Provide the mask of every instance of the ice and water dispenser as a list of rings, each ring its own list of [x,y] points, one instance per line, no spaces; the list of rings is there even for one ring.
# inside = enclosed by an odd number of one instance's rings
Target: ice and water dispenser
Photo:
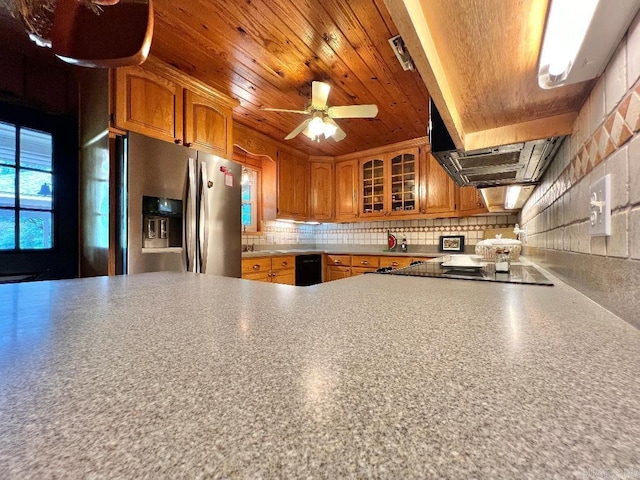
[[[183,209],[182,200],[158,197],[143,196],[142,208],[143,212],[143,248],[159,248],[182,247],[183,229]]]

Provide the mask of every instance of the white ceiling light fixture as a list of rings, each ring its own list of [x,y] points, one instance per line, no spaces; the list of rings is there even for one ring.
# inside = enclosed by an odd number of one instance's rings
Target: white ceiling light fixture
[[[521,190],[521,185],[509,185],[507,189],[505,197],[505,204],[504,206],[506,210],[510,210],[515,209]]]
[[[539,87],[546,89],[585,81],[600,76],[625,32],[640,7],[640,0],[551,0],[540,57],[538,77]]]

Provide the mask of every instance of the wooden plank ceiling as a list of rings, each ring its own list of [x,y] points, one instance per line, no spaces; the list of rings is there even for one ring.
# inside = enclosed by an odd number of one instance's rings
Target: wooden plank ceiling
[[[261,111],[262,107],[304,109],[310,97],[312,81],[318,80],[330,83],[329,105],[377,104],[380,111],[375,119],[342,119],[336,120],[348,136],[342,142],[328,141],[313,142],[301,134],[286,144],[309,154],[334,156],[424,136],[427,132],[429,95],[424,83],[417,71],[403,71],[387,39],[398,34],[383,0],[247,0],[239,1],[217,0],[155,0],[155,28],[151,54],[175,66],[186,73],[239,100],[241,105],[234,110],[234,120],[280,141],[307,117],[302,115]]]

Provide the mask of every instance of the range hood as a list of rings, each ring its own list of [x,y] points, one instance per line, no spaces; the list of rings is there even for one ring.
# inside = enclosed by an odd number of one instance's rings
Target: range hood
[[[517,184],[530,184],[537,183],[557,151],[564,137],[561,136],[469,151],[457,149],[432,100],[430,102],[429,138],[433,155],[458,185],[463,186],[471,185],[479,188]]]

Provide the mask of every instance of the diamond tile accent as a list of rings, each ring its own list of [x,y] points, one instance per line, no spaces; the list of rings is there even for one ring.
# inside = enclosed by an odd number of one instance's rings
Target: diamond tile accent
[[[625,122],[634,133],[640,131],[640,83],[634,93],[630,96],[628,109],[625,116]]]
[[[610,135],[605,126],[599,129],[597,144],[598,144],[598,157],[595,162],[593,166],[595,167],[601,160],[606,158],[615,150],[615,146],[611,139]]]
[[[615,112],[611,115],[611,126],[609,130],[612,142],[618,147],[626,143],[633,134],[627,125],[624,120],[623,114],[619,111]]]

